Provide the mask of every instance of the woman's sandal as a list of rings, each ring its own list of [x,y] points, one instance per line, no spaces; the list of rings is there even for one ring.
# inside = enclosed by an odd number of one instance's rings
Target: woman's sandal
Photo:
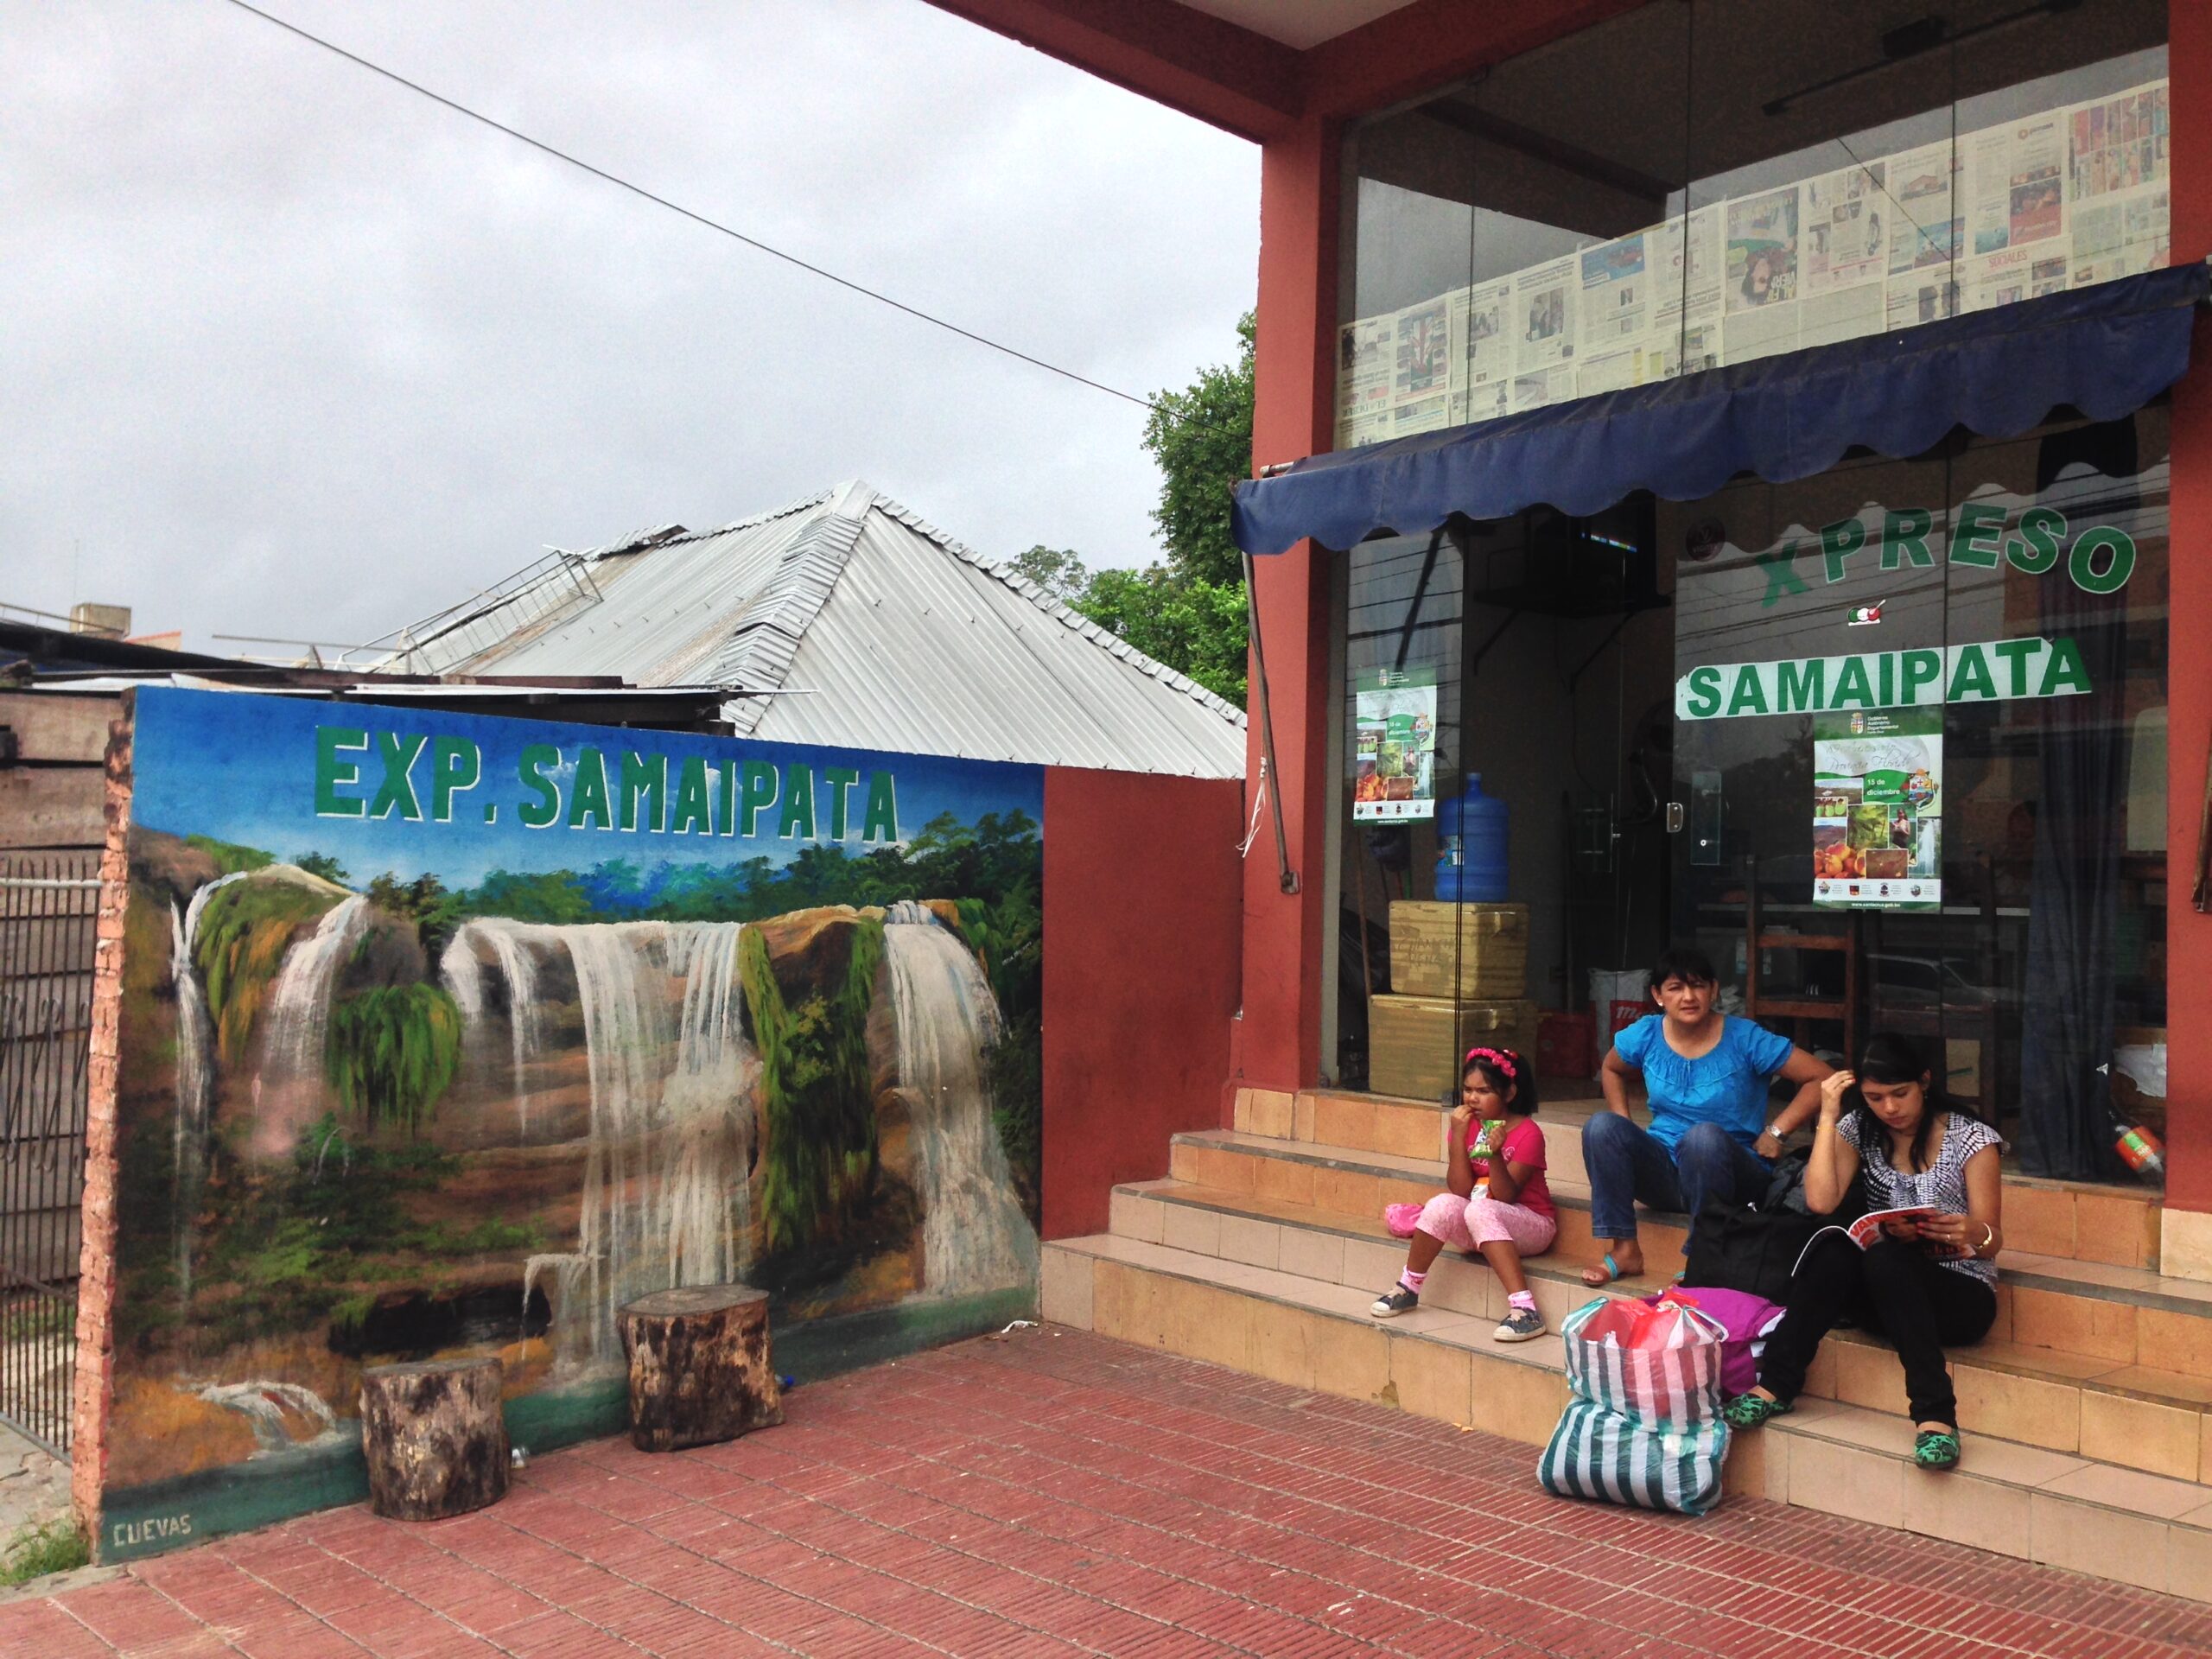
[[[1596,1289],[1614,1282],[1624,1276],[1611,1254],[1607,1252],[1601,1258],[1602,1268],[1585,1268],[1580,1277],[1586,1287]],[[1594,1272],[1601,1272],[1603,1276],[1594,1279],[1589,1276]]]
[[[1732,1428],[1745,1429],[1758,1427],[1774,1417],[1788,1414],[1791,1408],[1789,1403],[1747,1392],[1725,1402],[1721,1409],[1721,1416]]]
[[[1960,1438],[1955,1431],[1922,1430],[1916,1433],[1913,1455],[1914,1460],[1920,1467],[1935,1471],[1947,1471],[1956,1468],[1961,1460],[1961,1448]]]

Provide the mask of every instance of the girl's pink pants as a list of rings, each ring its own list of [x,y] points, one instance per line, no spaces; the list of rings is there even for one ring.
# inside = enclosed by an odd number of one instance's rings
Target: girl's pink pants
[[[1419,1230],[1457,1249],[1471,1252],[1487,1242],[1510,1241],[1523,1255],[1539,1255],[1549,1248],[1556,1234],[1556,1221],[1529,1207],[1491,1199],[1479,1186],[1471,1198],[1462,1198],[1450,1192],[1440,1193],[1424,1205],[1417,1224]]]

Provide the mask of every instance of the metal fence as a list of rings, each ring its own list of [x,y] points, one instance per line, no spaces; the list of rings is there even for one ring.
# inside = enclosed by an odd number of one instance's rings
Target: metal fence
[[[97,852],[0,855],[0,1419],[56,1455],[67,1456],[75,1360],[81,1195],[85,1171],[89,1046],[99,892]]]

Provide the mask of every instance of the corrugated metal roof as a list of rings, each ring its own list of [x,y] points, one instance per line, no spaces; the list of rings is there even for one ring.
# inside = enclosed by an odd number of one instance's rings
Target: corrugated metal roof
[[[639,685],[717,683],[747,690],[804,690],[809,695],[733,700],[726,712],[739,731],[767,740],[1200,777],[1242,777],[1246,756],[1243,714],[857,481],[753,518],[693,536],[664,526],[584,555],[598,599],[531,622],[454,667],[502,676],[617,674]]]

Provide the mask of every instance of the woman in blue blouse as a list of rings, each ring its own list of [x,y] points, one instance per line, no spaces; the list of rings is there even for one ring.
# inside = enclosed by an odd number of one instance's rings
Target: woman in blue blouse
[[[1618,1033],[1602,1065],[1601,1084],[1608,1110],[1594,1115],[1584,1127],[1583,1150],[1592,1194],[1592,1230],[1605,1251],[1602,1266],[1584,1270],[1585,1284],[1595,1287],[1644,1271],[1634,1205],[1696,1214],[1707,1198],[1726,1204],[1749,1202],[1763,1192],[1783,1139],[1819,1110],[1821,1082],[1833,1068],[1748,1020],[1726,1017],[1716,1009],[1717,976],[1709,958],[1694,947],[1676,946],[1663,953],[1652,973],[1652,995],[1659,1009]],[[1769,1082],[1777,1075],[1799,1085],[1795,1099],[1770,1125],[1767,1117]],[[1640,1072],[1652,1116],[1648,1130],[1630,1116],[1627,1082]]]

